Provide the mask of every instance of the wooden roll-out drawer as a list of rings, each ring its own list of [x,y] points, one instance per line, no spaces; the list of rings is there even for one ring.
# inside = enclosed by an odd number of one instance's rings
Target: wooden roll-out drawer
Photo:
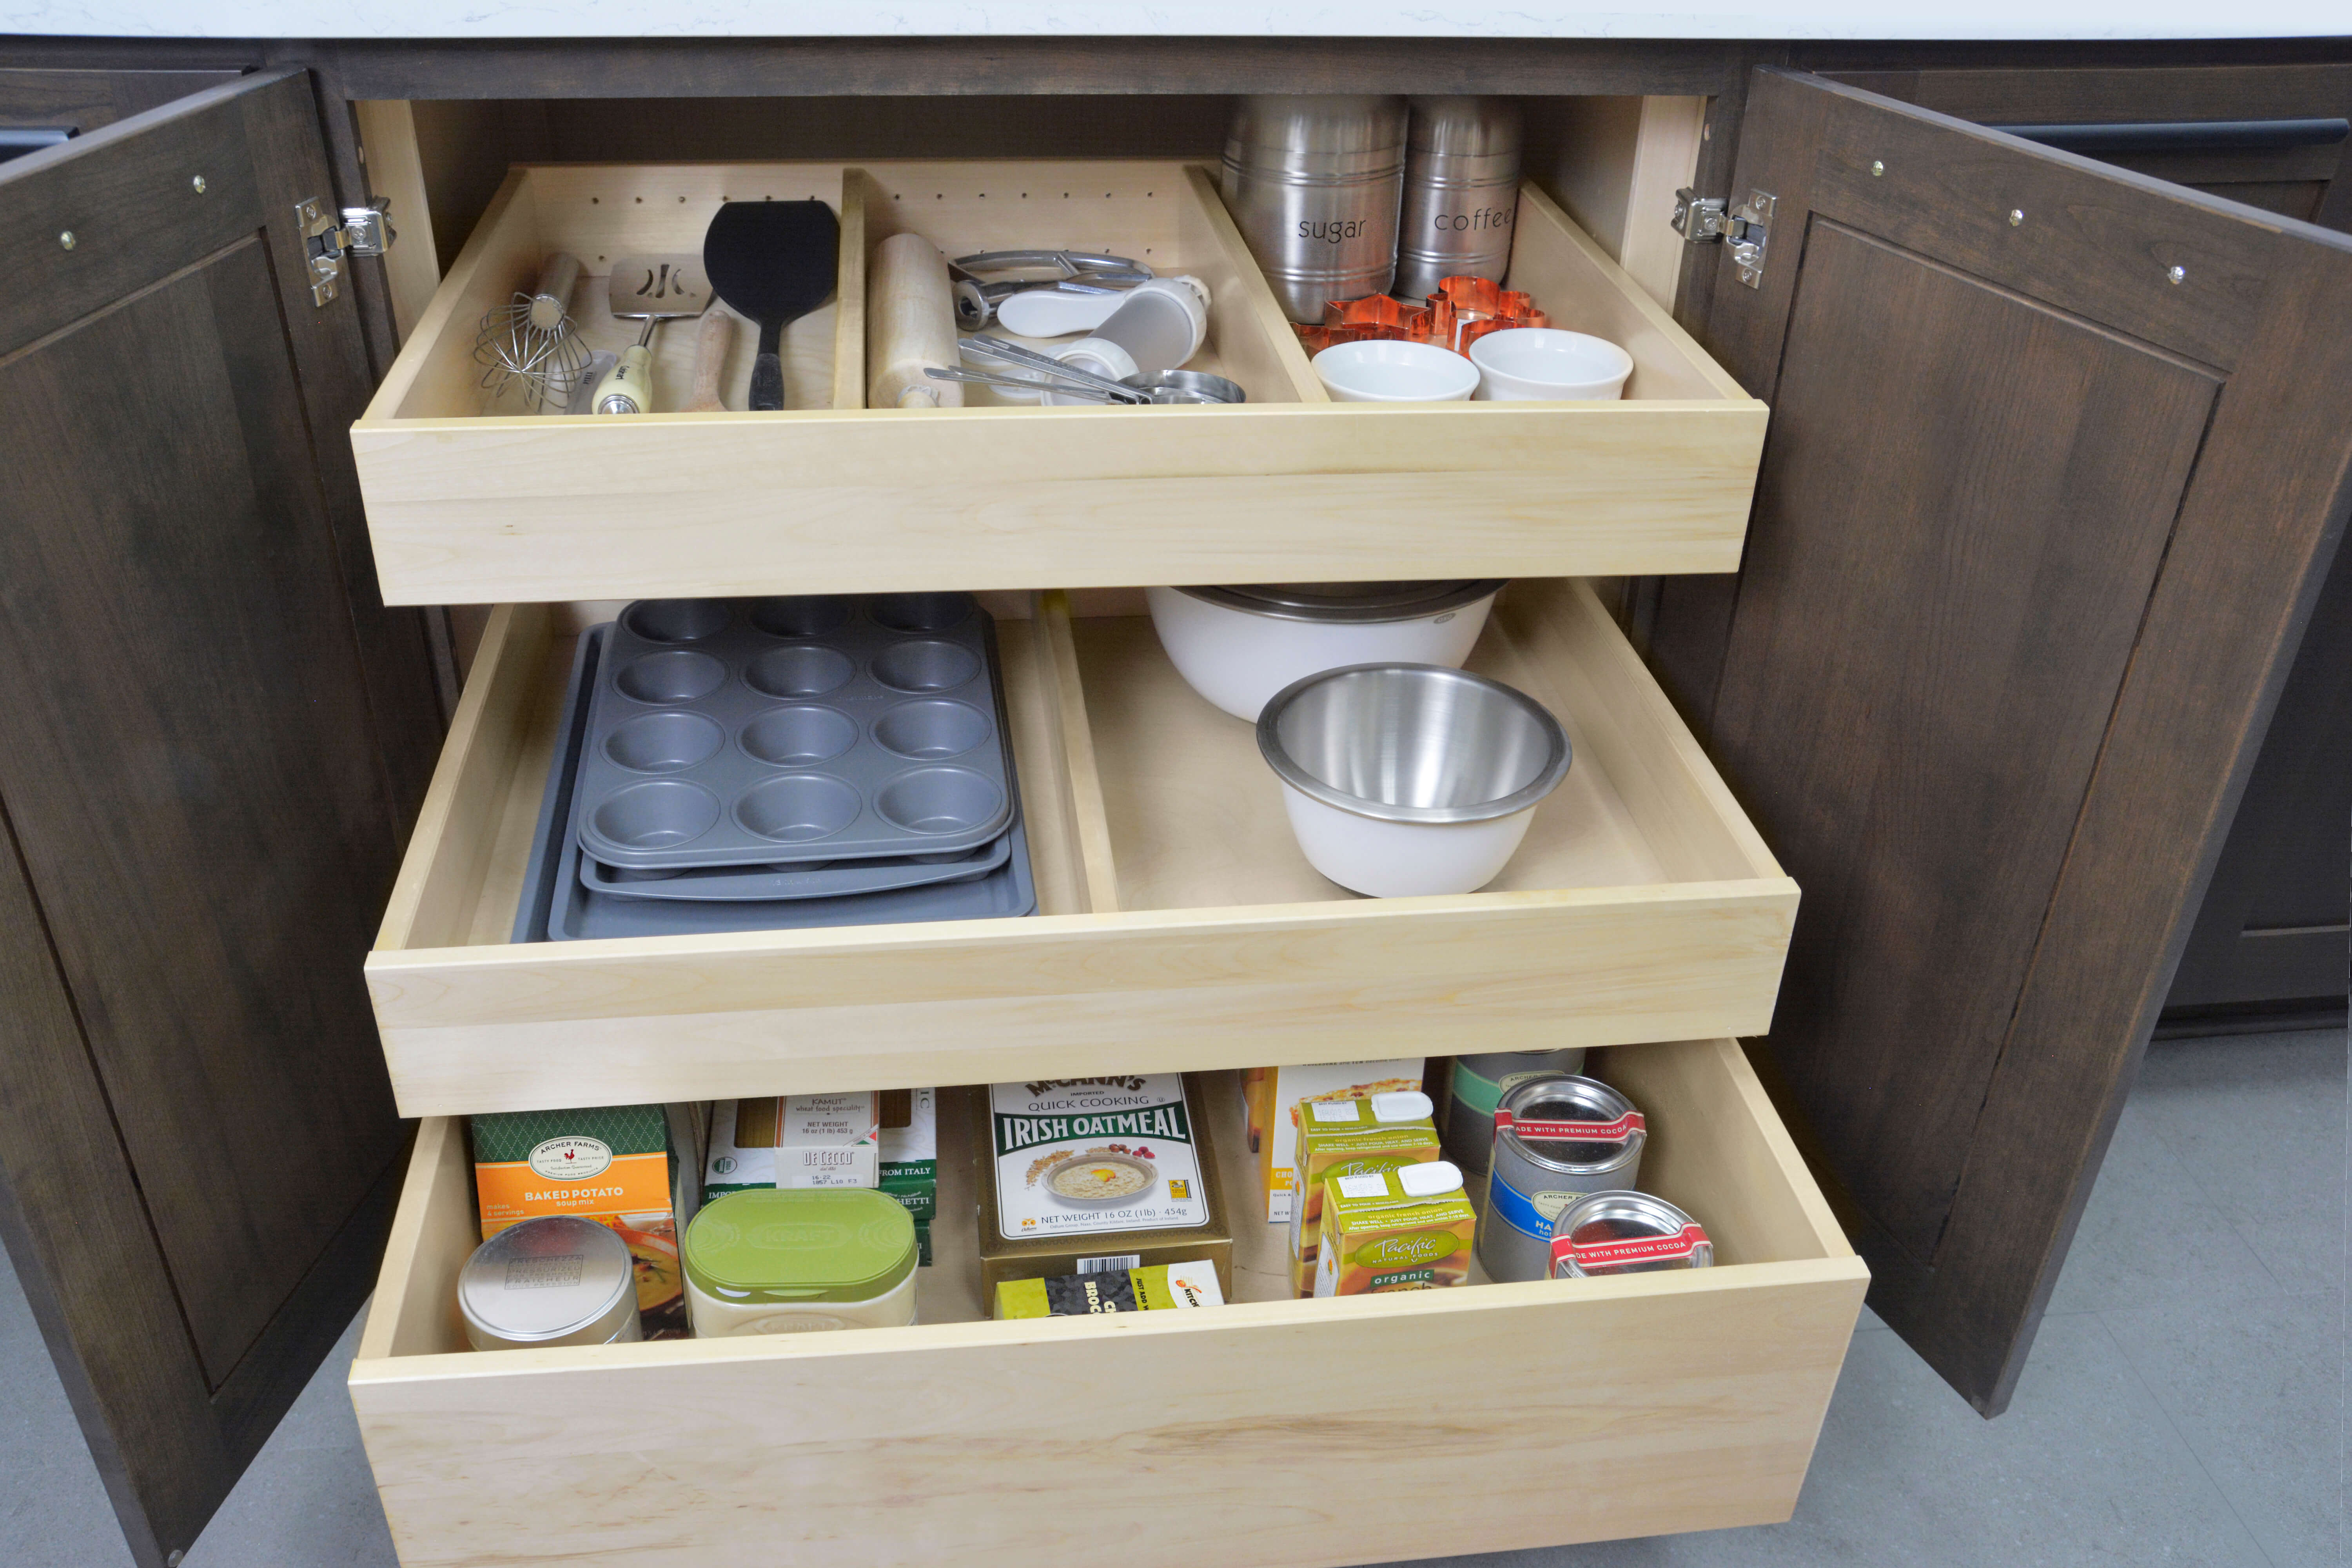
[[[1556,324],[1621,342],[1636,363],[1622,402],[1366,405],[1330,402],[1202,166],[1166,161],[965,162],[518,166],[495,196],[352,435],[381,586],[391,604],[486,603],[726,594],[1428,577],[1433,560],[1463,577],[1736,571],[1767,414],[1531,182],[1521,193],[1509,284],[1531,291]],[[1213,295],[1209,342],[1195,364],[1242,383],[1246,406],[1133,409],[1002,405],[866,411],[864,279],[872,246],[910,229],[954,254],[1013,247],[1107,249],[1204,280]],[[698,250],[720,201],[823,198],[842,216],[839,295],[788,334],[786,412],[607,417],[485,414],[476,328],[559,251],[583,261],[574,313],[598,348],[635,342],[637,326],[605,314],[604,279],[623,255]],[[657,386],[686,387],[697,328],[668,325],[656,340]],[[755,334],[740,329],[730,365],[729,408],[742,409]]]
[[[1591,1045],[1761,1033],[1769,1025],[1799,897],[1609,615],[1580,580],[1515,582],[1501,597],[1470,665],[1541,700],[1569,730],[1575,763],[1499,879],[1474,895],[1369,900],[1322,879],[1303,859],[1250,725],[1220,713],[1182,683],[1139,613],[1070,615],[1066,595],[992,595],[1040,912],[1026,919],[518,944],[509,942],[576,631],[614,605],[504,606],[493,616],[366,971],[398,1104],[404,1116]],[[1134,611],[1141,596],[1121,594],[1081,597],[1081,610]]]
[[[1236,1219],[1234,1304],[1200,1311],[988,1321],[979,1289],[967,1126],[957,1094],[943,1106],[935,1263],[919,1277],[917,1327],[488,1353],[468,1352],[454,1306],[456,1275],[479,1237],[464,1121],[436,1117],[424,1124],[350,1384],[362,1435],[402,1563],[426,1565],[780,1562],[803,1568],[1013,1568],[1097,1556],[1144,1568],[1317,1568],[1773,1521],[1790,1515],[1867,1282],[1739,1050],[1731,1040],[1690,1040],[1597,1051],[1587,1061],[1650,1115],[1642,1184],[1699,1215],[1717,1247],[1717,1268],[1592,1280],[1494,1284],[1328,1300],[1287,1300],[1285,1228]],[[1256,1196],[1234,1074],[1203,1081],[1237,1217]]]

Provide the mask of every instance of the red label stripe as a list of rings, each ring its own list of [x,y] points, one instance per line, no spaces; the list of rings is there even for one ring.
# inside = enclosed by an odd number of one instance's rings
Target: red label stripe
[[[1691,1256],[1707,1238],[1702,1227],[1694,1222],[1685,1226],[1678,1235],[1622,1239],[1580,1244],[1566,1237],[1555,1236],[1551,1245],[1551,1260],[1555,1268],[1561,1260],[1572,1258],[1581,1268]]]
[[[1630,1111],[1609,1122],[1537,1121],[1520,1121],[1507,1108],[1498,1108],[1495,1113],[1496,1131],[1511,1131],[1521,1138],[1544,1141],[1564,1141],[1623,1142],[1634,1132],[1645,1129],[1645,1121],[1639,1111]]]

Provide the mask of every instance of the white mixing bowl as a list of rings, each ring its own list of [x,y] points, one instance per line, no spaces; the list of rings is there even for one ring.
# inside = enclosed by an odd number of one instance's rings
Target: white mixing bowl
[[[1238,587],[1151,587],[1146,595],[1155,629],[1171,661],[1195,690],[1224,711],[1255,721],[1270,697],[1303,677],[1347,665],[1374,662],[1407,662],[1458,667],[1468,658],[1504,580],[1459,580],[1437,582],[1267,584]]]

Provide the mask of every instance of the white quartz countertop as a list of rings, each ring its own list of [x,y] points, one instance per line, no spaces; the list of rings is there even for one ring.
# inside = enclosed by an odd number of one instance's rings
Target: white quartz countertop
[[[1837,40],[2130,40],[2315,37],[2352,33],[2352,7],[2339,0],[1948,0],[1930,7],[1913,0],[1459,0],[1445,5],[1421,0],[900,0],[881,4],[818,0],[689,0],[656,5],[642,0],[0,0],[0,34],[233,38],[686,38],[859,37],[1214,37]]]

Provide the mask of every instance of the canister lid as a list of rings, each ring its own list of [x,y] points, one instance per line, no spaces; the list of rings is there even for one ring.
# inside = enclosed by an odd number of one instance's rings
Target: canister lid
[[[1689,1215],[1662,1198],[1627,1189],[1591,1194],[1562,1212],[1556,1222],[1549,1253],[1556,1278],[1595,1278],[1615,1274],[1711,1267],[1713,1246],[1703,1228]]]
[[[861,1301],[882,1296],[910,1276],[917,1263],[916,1228],[910,1213],[893,1198],[869,1188],[749,1189],[723,1195],[703,1208],[688,1227],[683,1250],[687,1276],[695,1288],[719,1300],[738,1302]]]
[[[1208,603],[1276,618],[1322,622],[1376,623],[1418,619],[1460,608],[1497,593],[1508,579],[1480,580],[1383,581],[1353,583],[1317,582],[1181,587],[1179,591]]]
[[[1236,101],[1227,132],[1227,160],[1244,163],[1275,162],[1302,154],[1364,153],[1402,148],[1409,119],[1406,100],[1398,96],[1361,94],[1246,95]]]
[[[1521,147],[1522,120],[1518,106],[1507,98],[1478,96],[1417,95],[1411,99],[1410,148],[1455,156],[1517,155]]]
[[[1594,1079],[1569,1073],[1543,1073],[1521,1080],[1502,1095],[1494,1115],[1496,1140],[1509,1139],[1520,1153],[1548,1169],[1561,1172],[1597,1172],[1622,1165],[1646,1139],[1645,1119],[1620,1092]]]
[[[469,1325],[492,1339],[514,1343],[558,1340],[592,1325],[614,1310],[617,1298],[625,1294],[635,1305],[635,1262],[626,1242],[606,1226],[572,1216],[546,1216],[527,1220],[496,1233],[471,1255],[461,1271],[457,1293],[461,1311]]]

